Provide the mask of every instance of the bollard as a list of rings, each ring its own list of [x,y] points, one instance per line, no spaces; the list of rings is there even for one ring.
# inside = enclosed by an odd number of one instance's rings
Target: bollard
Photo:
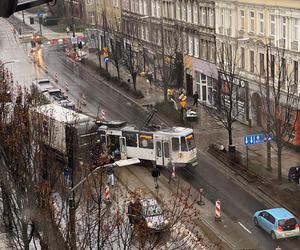
[[[177,179],[176,178],[175,165],[173,164],[171,177],[172,177],[173,180]]]
[[[86,98],[84,94],[82,94],[82,99],[83,99],[82,103],[85,107],[86,105]]]
[[[215,221],[221,221],[221,203],[218,199],[215,204]]]
[[[48,73],[48,68],[45,64],[45,73]]]
[[[55,73],[55,77],[54,78],[56,79],[54,79],[56,83],[58,82],[58,78],[57,73]]]
[[[203,200],[203,190],[204,192],[203,188],[199,188],[199,200],[197,201],[198,205],[203,206],[201,205],[205,205],[205,202]]]
[[[110,197],[110,192],[109,187],[110,186],[106,185],[104,190],[105,192],[104,196],[104,200],[106,203],[110,203],[111,202]]]

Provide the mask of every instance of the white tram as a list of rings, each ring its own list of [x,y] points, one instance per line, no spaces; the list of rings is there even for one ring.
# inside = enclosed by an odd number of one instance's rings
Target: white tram
[[[155,163],[159,166],[171,166],[173,162],[176,167],[195,166],[198,164],[197,159],[197,151],[195,145],[193,130],[189,128],[179,127],[175,127],[163,129],[148,129],[142,130],[130,125],[126,125],[126,122],[112,121],[100,125],[98,129],[102,143],[105,143],[107,146],[114,145],[114,147],[120,154],[121,159],[125,159],[134,157],[140,159],[140,160],[151,161]]]

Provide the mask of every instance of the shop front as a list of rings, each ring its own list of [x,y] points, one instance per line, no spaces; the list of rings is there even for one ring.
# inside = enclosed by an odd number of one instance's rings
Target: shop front
[[[194,79],[194,87],[195,91],[197,91],[199,95],[199,101],[204,103],[208,105],[214,106],[216,105],[216,101],[218,73],[216,65],[206,61],[195,58],[193,58],[193,64],[192,62],[193,67]]]
[[[232,112],[232,116],[239,121],[248,125],[250,125],[249,112],[249,82],[244,80],[240,78],[232,77],[232,78],[227,75],[223,73],[219,73],[219,84],[220,84],[218,93],[220,93],[219,97],[221,101],[221,108],[228,109],[230,108],[230,104],[232,101],[233,107]]]

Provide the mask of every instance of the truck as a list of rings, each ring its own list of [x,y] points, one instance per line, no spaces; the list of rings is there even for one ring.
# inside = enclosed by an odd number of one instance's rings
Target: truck
[[[84,147],[86,148],[97,143],[97,127],[94,118],[88,115],[71,110],[54,103],[50,103],[52,104],[48,104],[35,107],[30,110],[30,117],[32,132],[39,133],[35,136],[41,136],[38,138],[42,138],[43,143],[58,154],[65,156],[67,155],[67,148],[66,127],[69,126],[76,129],[78,145],[81,149],[81,152]],[[34,129],[39,128],[41,129]]]

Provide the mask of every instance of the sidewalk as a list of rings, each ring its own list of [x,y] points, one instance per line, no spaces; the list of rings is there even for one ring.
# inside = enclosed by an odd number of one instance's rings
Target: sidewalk
[[[202,198],[206,205],[200,206],[195,203],[194,207],[199,213],[199,219],[192,222],[198,225],[204,236],[204,241],[206,238],[210,239],[211,244],[207,249],[257,249],[256,240],[252,238],[252,236],[245,231],[240,229],[240,227],[237,223],[231,222],[233,221],[222,214],[222,222],[216,222],[214,218],[214,205],[205,198]],[[162,174],[159,178],[159,188],[157,191],[154,187],[154,181],[148,168],[133,165],[133,166],[122,168],[122,171],[118,170],[118,178],[131,192],[137,188],[143,188],[148,195],[155,197],[163,201],[168,201],[174,199],[172,195],[176,195],[177,191],[178,180],[174,183],[168,183],[168,179]],[[181,180],[180,179],[179,190],[187,190],[190,186],[189,184]],[[191,192],[191,196],[190,201],[197,200],[199,195],[197,191],[193,189]],[[143,179],[141,180],[141,175]]]

